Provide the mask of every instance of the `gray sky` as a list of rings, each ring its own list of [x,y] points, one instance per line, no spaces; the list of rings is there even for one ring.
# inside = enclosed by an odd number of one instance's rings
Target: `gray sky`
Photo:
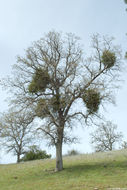
[[[99,33],[102,35],[106,35],[115,36],[117,44],[120,44],[122,48],[124,54],[127,48],[127,39],[126,35],[127,30],[126,23],[127,17],[127,13],[125,10],[126,6],[123,0],[10,0],[0,0],[0,56],[1,60],[0,77],[5,77],[6,75],[11,73],[11,65],[16,64],[16,55],[24,55],[24,49],[30,46],[32,42],[41,38],[43,34],[53,29],[57,31],[67,32],[71,32],[81,37],[85,53],[89,52],[90,40],[90,36],[95,33]],[[127,72],[124,72],[123,77],[124,81],[121,88],[116,95],[117,105],[116,107],[108,106],[108,111],[106,114],[108,120],[111,120],[118,125],[118,129],[123,132],[126,140],[127,140],[127,107]],[[89,144],[89,133],[92,129],[85,128],[84,130],[76,128],[76,134],[78,130],[78,134],[81,140],[80,144],[69,146],[64,146],[63,154],[64,153],[73,148],[79,150],[84,153],[89,152],[92,150]],[[0,90],[0,104],[1,112],[7,108],[7,104],[3,101],[7,93]],[[1,163],[6,163],[15,161],[15,158],[10,155],[1,155]],[[47,149],[47,150],[53,154],[54,149]],[[42,148],[46,149],[44,146]]]

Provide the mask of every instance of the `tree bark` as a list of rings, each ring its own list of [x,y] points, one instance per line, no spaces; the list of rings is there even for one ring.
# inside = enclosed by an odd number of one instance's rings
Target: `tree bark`
[[[20,161],[20,154],[17,154],[17,163],[21,162]]]
[[[62,152],[62,142],[58,142],[56,145],[56,169],[54,170],[59,171],[63,170],[63,165]]]

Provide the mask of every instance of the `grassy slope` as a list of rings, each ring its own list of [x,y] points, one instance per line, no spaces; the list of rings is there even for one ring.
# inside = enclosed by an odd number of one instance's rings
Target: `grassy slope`
[[[0,165],[0,190],[85,190],[96,189],[119,188],[127,188],[127,150],[122,151],[117,151],[105,153],[99,153],[87,155],[82,155],[71,157],[64,157],[64,167],[65,169],[61,172],[57,173],[53,172],[55,165],[55,160],[34,161],[18,164]]]

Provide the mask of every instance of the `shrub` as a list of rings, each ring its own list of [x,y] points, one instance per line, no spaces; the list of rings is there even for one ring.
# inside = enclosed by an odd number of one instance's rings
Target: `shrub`
[[[79,155],[80,154],[77,150],[71,149],[73,150],[68,151],[67,155],[70,156]]]
[[[51,155],[47,154],[46,151],[39,150],[41,149],[37,146],[35,145],[28,148],[30,149],[28,151],[24,153],[24,155],[21,160],[22,161],[39,160],[40,159],[51,158]]]

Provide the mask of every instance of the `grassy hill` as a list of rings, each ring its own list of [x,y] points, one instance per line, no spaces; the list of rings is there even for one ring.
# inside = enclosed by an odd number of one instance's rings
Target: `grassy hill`
[[[81,155],[70,157],[64,157],[64,170],[56,174],[53,170],[55,166],[55,160],[51,159],[45,160],[33,161],[24,163],[16,164],[0,165],[0,190],[89,190],[93,189],[98,190],[105,189],[105,190],[113,188],[123,188],[127,189],[127,150],[123,150],[119,151],[116,151],[104,153],[100,153]]]

